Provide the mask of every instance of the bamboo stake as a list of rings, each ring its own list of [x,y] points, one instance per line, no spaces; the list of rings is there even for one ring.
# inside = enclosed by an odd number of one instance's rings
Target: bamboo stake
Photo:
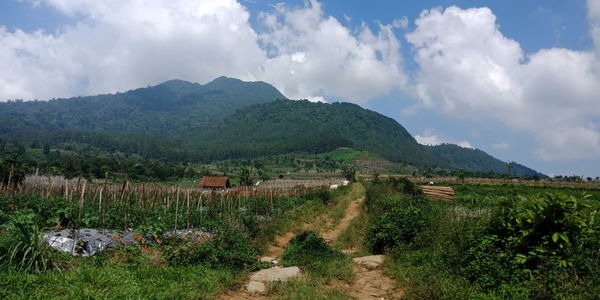
[[[77,239],[79,239],[80,234],[81,220],[83,212],[84,198],[86,186],[87,181],[84,181],[81,194],[80,193],[79,207],[78,226],[77,235]]]
[[[187,191],[186,192],[187,210],[186,216],[187,220],[187,228],[189,231],[190,227],[190,194],[189,190]]]
[[[179,188],[177,188],[176,194],[177,192],[176,198],[176,202],[175,219],[175,229],[173,230],[177,231],[178,219],[178,214],[179,198]]]

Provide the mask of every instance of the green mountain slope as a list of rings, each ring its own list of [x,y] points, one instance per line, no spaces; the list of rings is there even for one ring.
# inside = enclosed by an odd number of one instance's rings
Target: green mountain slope
[[[453,144],[443,144],[435,146],[428,146],[429,150],[444,163],[453,169],[463,170],[473,172],[492,172],[500,174],[507,174],[508,170],[507,163],[495,158],[481,150],[464,148]],[[532,169],[516,163],[512,163],[512,167],[510,171],[510,175],[521,176],[544,176],[541,174]]]
[[[251,105],[285,98],[277,89],[263,82],[244,82],[240,80],[220,77],[205,85],[178,80],[174,80],[155,86],[133,90],[124,93],[43,101],[0,103],[0,134],[18,131],[81,131],[135,133],[157,136],[183,136],[213,126],[237,109]]]
[[[377,153],[390,160],[420,165],[438,165],[437,159],[413,138],[402,126],[392,119],[350,103],[312,103],[306,100],[298,101],[281,100],[274,102],[256,105],[240,110],[226,119],[220,127],[204,132],[193,139],[196,143],[191,143],[201,149],[220,149],[234,157],[269,155],[280,153],[305,151],[315,153],[330,151],[342,146]]]
[[[176,80],[169,81],[159,85],[115,94],[44,101],[0,103],[0,137],[5,140],[26,144],[50,145],[54,148],[83,153],[114,153],[136,154],[146,158],[183,162],[211,161],[235,158],[249,158],[288,153],[324,153],[345,147],[377,154],[386,160],[426,168],[460,169],[468,171],[506,173],[505,163],[490,156],[483,151],[467,149],[452,145],[429,147],[421,145],[395,120],[351,103],[336,103],[330,104],[288,100],[272,86],[263,82],[245,82],[235,79],[220,77],[205,85]],[[516,164],[511,174],[522,175],[536,175],[535,171]]]

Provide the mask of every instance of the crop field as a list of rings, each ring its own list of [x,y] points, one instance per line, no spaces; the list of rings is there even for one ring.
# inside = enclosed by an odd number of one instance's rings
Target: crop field
[[[239,189],[226,192],[205,192],[199,189],[170,186],[110,185],[75,182],[65,185],[30,185],[17,190],[3,189],[0,196],[0,299],[66,298],[233,299],[244,297],[252,300],[260,296],[242,291],[252,273],[272,266],[258,260],[263,255],[277,257],[283,266],[298,266],[305,276],[285,282],[271,284],[261,297],[276,299],[361,299],[373,293],[392,299],[595,299],[600,292],[600,225],[598,221],[600,190],[592,188],[535,186],[520,184],[484,184],[450,183],[457,196],[452,202],[430,200],[423,195],[417,186],[404,177],[356,183],[333,190],[320,187],[302,188],[294,181],[293,188],[270,190]],[[107,230],[136,233],[146,238],[102,250],[88,257],[61,252],[48,246],[41,238],[43,232],[62,228]],[[386,256],[381,269],[367,270],[352,264],[352,258],[374,254]],[[182,228],[208,233],[202,237],[170,234]],[[368,284],[373,281],[386,283],[378,290]]]

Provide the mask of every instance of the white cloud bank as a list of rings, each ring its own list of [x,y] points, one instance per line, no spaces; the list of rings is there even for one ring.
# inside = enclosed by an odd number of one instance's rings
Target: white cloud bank
[[[464,148],[474,149],[473,145],[469,142],[465,140],[461,141],[458,141],[454,139],[445,137],[441,137],[435,134],[430,131],[426,131],[423,135],[415,135],[415,140],[420,144],[430,146],[434,146],[444,144],[454,144]]]
[[[387,93],[404,82],[399,49],[400,44],[391,30],[392,25],[381,25],[376,34],[364,26],[356,30],[341,25],[334,17],[324,17],[320,4],[313,0],[300,8],[290,8],[279,4],[272,13],[262,13],[264,33],[258,34],[249,24],[249,12],[236,0],[102,0],[29,0],[35,4],[51,6],[79,21],[74,25],[64,27],[53,33],[42,32],[28,33],[18,30],[11,32],[0,26],[0,99],[40,99],[112,92],[154,84],[174,78],[202,82],[224,75],[249,80],[263,80],[273,84],[290,98],[325,99],[322,97],[340,97],[348,101],[360,102]]]
[[[526,56],[518,42],[504,36],[497,27],[495,15],[488,8],[466,9],[455,8],[425,10],[416,21],[416,30],[406,34],[420,69],[413,77],[414,84],[409,84],[404,71],[399,41],[392,28],[407,28],[408,18],[399,19],[390,24],[381,24],[375,33],[365,25],[355,28],[342,25],[337,19],[325,15],[317,0],[311,0],[303,7],[294,8],[281,4],[260,16],[262,30],[257,32],[249,24],[250,13],[236,0],[78,0],[23,0],[37,4],[50,6],[78,21],[55,32],[34,32],[12,31],[0,26],[0,99],[43,99],[113,92],[135,88],[176,78],[198,82],[206,82],[217,76],[224,75],[247,80],[264,80],[274,85],[289,97],[323,101],[325,97],[361,103],[396,90],[414,91],[423,106],[441,109],[452,116],[483,121],[500,121],[513,130],[530,132],[537,142],[537,154],[546,159],[600,158],[600,0],[588,0],[588,17],[595,48],[588,51],[574,51],[567,49],[544,49]]]
[[[423,106],[443,109],[447,114],[484,122],[491,119],[499,121],[516,130],[532,132],[538,144],[537,152],[543,159],[583,159],[600,157],[600,131],[596,122],[600,117],[600,63],[595,51],[574,51],[566,49],[544,49],[526,56],[518,43],[506,37],[499,31],[494,14],[487,8],[460,9],[454,6],[443,10],[438,8],[424,11],[416,21],[416,31],[406,34],[406,38],[413,46],[416,61],[421,68],[416,78],[416,92]],[[598,0],[589,1],[591,25],[596,24]]]

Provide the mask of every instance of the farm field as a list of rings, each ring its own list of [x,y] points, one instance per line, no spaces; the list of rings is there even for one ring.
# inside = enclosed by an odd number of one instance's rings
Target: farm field
[[[366,299],[374,294],[387,299],[462,299],[466,298],[501,299],[551,298],[592,299],[598,294],[599,271],[598,224],[595,220],[600,206],[600,189],[534,187],[515,184],[497,185],[453,184],[457,199],[451,202],[429,200],[407,179],[380,179],[331,190],[323,189],[291,191],[286,194],[256,194],[248,196],[204,195],[176,188],[165,188],[147,191],[129,186],[130,191],[103,189],[104,203],[99,203],[99,191],[89,187],[86,195],[81,188],[50,195],[32,192],[1,196],[1,248],[0,296],[4,299],[62,298],[239,299]],[[75,256],[50,248],[41,239],[42,230],[65,228],[129,229],[146,237],[136,242],[106,249],[88,257]],[[271,263],[258,261],[263,256],[278,260],[281,266],[299,266],[302,276],[286,282],[268,284],[264,294],[249,293],[244,289],[253,272],[272,267]],[[206,236],[169,236],[164,234],[174,229],[198,229],[210,234]],[[370,255],[384,255],[383,264],[368,268],[357,261]],[[386,283],[373,286],[372,281]]]

